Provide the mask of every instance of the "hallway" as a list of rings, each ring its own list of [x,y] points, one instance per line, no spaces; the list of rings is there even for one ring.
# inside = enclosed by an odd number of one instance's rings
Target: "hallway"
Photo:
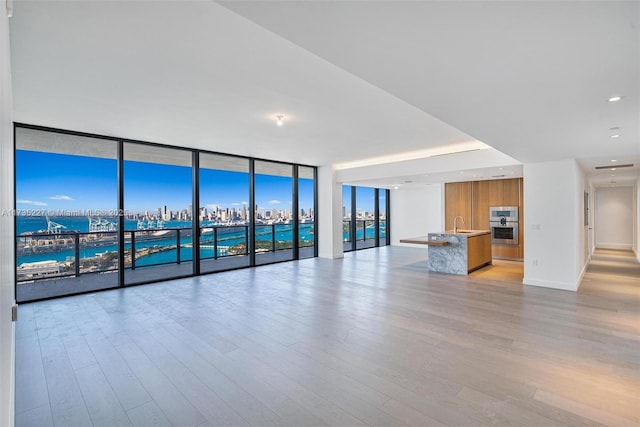
[[[633,252],[629,250],[600,249],[596,248],[589,264],[587,272],[590,273],[629,277],[640,279],[640,263],[637,261]]]

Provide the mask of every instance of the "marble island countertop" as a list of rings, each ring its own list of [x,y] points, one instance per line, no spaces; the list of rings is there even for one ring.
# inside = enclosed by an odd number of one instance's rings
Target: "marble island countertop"
[[[492,262],[491,251],[491,232],[487,230],[475,230],[459,229],[455,234],[452,229],[438,233],[430,233],[426,236],[422,236],[400,239],[401,243],[428,245],[428,267],[429,271],[452,274],[465,275]]]
[[[470,230],[460,229],[455,233],[451,230],[439,233],[428,233],[428,251],[429,271],[453,274],[468,274],[469,272],[492,263],[491,252],[491,234],[489,230]],[[437,241],[448,242],[448,245],[437,246],[433,243]]]
[[[452,229],[437,233],[431,233],[427,236],[419,236],[401,239],[400,238],[400,243],[420,244],[425,245],[444,246],[457,243],[457,241],[451,241],[446,237],[455,236],[475,237],[491,233],[489,230],[459,230],[455,234]]]

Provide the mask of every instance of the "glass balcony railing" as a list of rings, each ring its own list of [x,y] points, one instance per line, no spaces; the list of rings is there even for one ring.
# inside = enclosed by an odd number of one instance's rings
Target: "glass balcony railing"
[[[111,232],[82,232],[50,233],[21,235],[16,238],[16,261],[17,283],[23,283],[44,280],[79,276],[92,273],[118,272],[118,231]],[[124,231],[124,270],[133,270],[149,267],[193,262],[193,228],[157,228],[159,229],[129,230]],[[222,226],[200,226],[200,260],[206,260],[248,255],[249,241],[249,225]],[[255,226],[256,242],[256,253],[273,252],[293,248],[293,226],[289,224],[263,224]],[[300,248],[313,247],[315,243],[314,223],[300,223],[298,240]]]
[[[206,226],[200,228],[200,257],[202,260],[209,259],[216,259],[229,256],[244,255],[248,255],[249,241],[249,225],[241,225],[239,226]]]
[[[118,241],[117,232],[68,232],[66,233],[36,233],[17,236],[16,241],[16,278],[18,283],[28,281],[81,275],[81,274],[117,271],[118,267]]]
[[[355,223],[356,228],[355,233],[355,238],[356,242],[361,241],[371,240],[375,239],[375,220],[356,220]],[[348,220],[343,220],[343,242],[351,242],[353,239],[351,235],[351,225],[352,221]]]

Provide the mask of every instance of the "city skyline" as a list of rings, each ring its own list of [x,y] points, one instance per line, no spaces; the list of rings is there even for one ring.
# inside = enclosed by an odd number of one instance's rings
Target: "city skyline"
[[[115,211],[117,203],[117,163],[115,159],[111,159],[23,150],[16,150],[16,203],[18,210],[71,212],[76,211]],[[130,161],[124,161],[124,210],[129,214],[153,212],[166,205],[170,210],[178,212],[192,204],[191,167]],[[200,169],[200,207],[242,208],[243,203],[249,204],[249,173],[206,169]],[[292,209],[292,178],[255,174],[256,204],[259,208]],[[307,211],[313,208],[313,179],[299,179],[299,207]]]

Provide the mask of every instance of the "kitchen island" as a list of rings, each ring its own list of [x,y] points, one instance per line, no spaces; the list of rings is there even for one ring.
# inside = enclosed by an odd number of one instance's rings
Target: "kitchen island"
[[[476,270],[492,263],[491,246],[491,235],[489,230],[457,230],[457,232],[449,231],[437,233],[430,233],[426,236],[422,236],[400,240],[401,243],[408,243],[428,245],[428,267],[430,271],[452,274],[465,275],[472,271]]]

